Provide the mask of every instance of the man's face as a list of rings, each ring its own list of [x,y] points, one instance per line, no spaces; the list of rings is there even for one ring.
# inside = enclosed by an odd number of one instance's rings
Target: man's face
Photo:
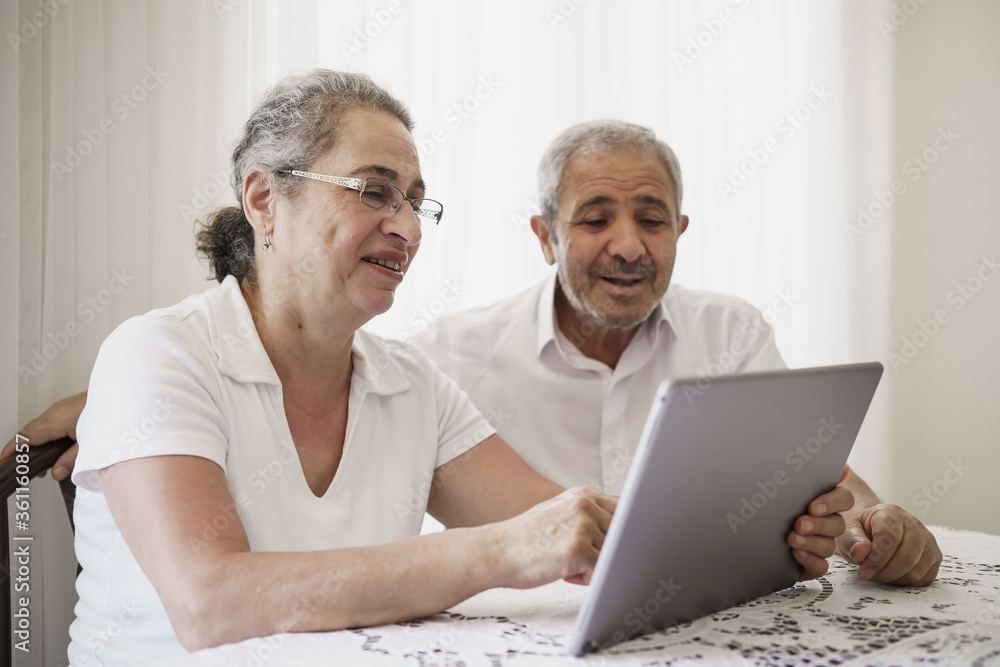
[[[562,176],[557,216],[550,233],[540,217],[533,219],[532,226],[538,236],[547,261],[558,265],[559,284],[574,312],[573,319],[592,322],[603,327],[626,329],[635,328],[649,316],[667,289],[675,260],[677,239],[687,226],[687,216],[678,219],[674,182],[654,153],[623,149],[604,154],[575,156],[567,165]]]

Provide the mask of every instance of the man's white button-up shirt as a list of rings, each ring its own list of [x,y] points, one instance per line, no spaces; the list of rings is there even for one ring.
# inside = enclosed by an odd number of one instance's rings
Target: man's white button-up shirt
[[[537,471],[564,487],[584,485],[608,494],[620,494],[658,385],[665,379],[687,377],[710,379],[722,374],[786,368],[776,347],[772,329],[758,310],[740,298],[670,286],[659,304],[627,346],[614,369],[582,354],[576,345],[588,331],[561,332],[557,326],[554,307],[555,275],[533,288],[489,307],[474,309],[437,320],[415,340],[446,374],[455,379],[503,438]]]

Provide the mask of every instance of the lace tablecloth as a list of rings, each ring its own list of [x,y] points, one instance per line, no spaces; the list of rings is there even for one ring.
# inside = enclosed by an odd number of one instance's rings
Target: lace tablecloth
[[[196,652],[180,659],[155,664],[160,667],[212,667],[235,665],[278,667],[411,665],[423,667],[520,667],[530,665],[632,665],[655,666],[702,664],[725,665],[894,665],[1000,665],[1000,536],[934,527],[934,533],[945,555],[937,581],[927,588],[900,588],[860,580],[854,567],[835,557],[824,577],[679,626],[620,644],[609,650],[578,659],[565,654],[586,589],[561,582],[526,591],[499,589],[485,592],[446,612],[418,621],[358,630],[304,634],[282,634]]]

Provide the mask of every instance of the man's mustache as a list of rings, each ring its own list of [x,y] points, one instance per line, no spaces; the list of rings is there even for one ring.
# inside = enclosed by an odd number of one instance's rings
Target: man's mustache
[[[607,262],[591,267],[590,275],[594,277],[626,275],[652,279],[657,275],[657,268],[654,264],[650,264],[640,260],[628,262],[619,259],[612,262]]]

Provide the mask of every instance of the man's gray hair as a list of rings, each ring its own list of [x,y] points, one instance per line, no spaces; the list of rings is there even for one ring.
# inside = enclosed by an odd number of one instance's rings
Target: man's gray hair
[[[676,193],[676,215],[680,217],[682,194],[682,182],[679,162],[673,150],[664,142],[656,138],[655,133],[649,128],[617,120],[596,120],[575,125],[569,128],[553,141],[542,158],[538,174],[541,214],[550,232],[554,232],[554,225],[558,211],[558,203],[562,185],[561,180],[566,167],[574,156],[580,154],[601,155],[625,148],[640,151],[652,150],[659,159],[674,182]]]

